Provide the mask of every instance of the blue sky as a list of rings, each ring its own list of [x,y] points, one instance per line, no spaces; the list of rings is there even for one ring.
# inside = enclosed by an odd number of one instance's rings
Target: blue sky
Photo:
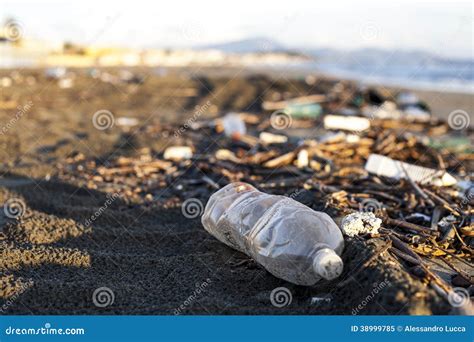
[[[346,49],[369,47],[427,50],[438,55],[473,58],[473,38],[474,16],[472,1],[424,1],[416,0],[380,1],[314,0],[259,1],[255,0],[221,1],[202,0],[190,1],[177,0],[157,1],[119,1],[88,0],[74,1],[44,1],[0,0],[0,18],[12,16],[20,22],[26,36],[57,42],[66,40],[103,45],[121,45],[137,47],[184,47],[209,44],[259,36],[273,38],[290,47],[330,47]]]

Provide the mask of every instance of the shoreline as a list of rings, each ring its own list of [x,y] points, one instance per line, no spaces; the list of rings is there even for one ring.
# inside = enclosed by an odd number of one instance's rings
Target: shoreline
[[[229,67],[197,66],[175,67],[143,66],[120,66],[98,67],[89,67],[78,66],[65,68],[74,71],[84,71],[90,69],[115,70],[129,70],[133,72],[142,73],[146,75],[152,75],[156,72],[149,72],[152,70],[162,72],[165,74],[183,73],[189,76],[195,76],[232,77],[236,75],[243,77],[255,75],[265,75],[274,78],[285,78],[289,80],[300,80],[310,75],[323,80],[340,81],[346,81],[364,85],[370,87],[382,89],[386,89],[391,92],[398,92],[405,91],[413,93],[429,105],[433,116],[437,118],[446,120],[451,112],[460,110],[468,113],[470,120],[470,127],[474,127],[474,105],[473,94],[469,92],[461,92],[448,89],[442,91],[438,89],[420,89],[415,87],[405,86],[385,85],[377,83],[367,83],[352,79],[342,78],[332,75],[308,70],[287,68],[283,69],[275,68],[253,67]],[[24,67],[22,68],[0,68],[0,77],[8,76],[11,72],[21,70],[32,72],[40,72],[53,67]]]

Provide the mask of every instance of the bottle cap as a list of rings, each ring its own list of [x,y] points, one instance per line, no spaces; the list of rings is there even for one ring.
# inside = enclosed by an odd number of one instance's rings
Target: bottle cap
[[[328,248],[323,248],[317,252],[313,262],[313,267],[316,273],[323,278],[327,280],[331,280],[337,278],[342,273],[343,267],[343,262],[341,258],[332,249]]]

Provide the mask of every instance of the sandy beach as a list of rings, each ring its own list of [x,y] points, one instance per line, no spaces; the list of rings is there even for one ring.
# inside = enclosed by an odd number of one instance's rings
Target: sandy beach
[[[259,113],[263,100],[278,100],[277,93],[292,97],[305,95],[334,86],[337,80],[321,78],[311,85],[301,78],[232,72],[226,75],[198,70],[135,69],[141,80],[115,83],[93,78],[89,69],[75,69],[71,87],[60,87],[57,80],[47,78],[42,70],[23,70],[13,75],[11,70],[0,70],[0,77],[7,76],[13,79],[12,86],[0,88],[0,118],[3,128],[0,138],[0,203],[16,197],[25,204],[25,212],[17,221],[0,215],[0,302],[1,314],[315,314],[389,314],[449,314],[452,308],[429,287],[396,267],[385,267],[394,262],[386,255],[379,256],[381,246],[358,239],[349,240],[343,255],[345,266],[342,285],[327,281],[310,288],[293,285],[274,277],[246,256],[227,247],[205,232],[198,218],[189,219],[183,216],[179,201],[164,190],[151,202],[142,203],[126,197],[110,198],[111,193],[89,187],[87,183],[71,174],[65,166],[68,160],[76,158],[95,158],[102,160],[119,156],[136,156],[146,150],[158,153],[181,138],[160,134],[161,128],[178,127],[194,116],[203,121],[229,111]],[[472,126],[474,107],[472,95],[426,91],[414,91],[430,108],[435,117],[446,119],[450,112],[460,109],[470,113]],[[269,293],[279,285],[292,289],[293,303],[283,308],[274,307],[269,300]],[[115,125],[106,131],[94,127],[92,117],[99,109],[114,113]],[[112,288],[114,295],[113,305],[102,307],[94,305],[93,292],[102,287]],[[389,280],[390,286],[373,300],[366,300],[376,284]],[[138,119],[138,125],[131,128],[120,126],[118,118]],[[105,205],[106,209],[89,225],[85,221]],[[356,308],[365,299],[367,303],[361,309]],[[111,69],[109,73],[116,75],[119,70]]]

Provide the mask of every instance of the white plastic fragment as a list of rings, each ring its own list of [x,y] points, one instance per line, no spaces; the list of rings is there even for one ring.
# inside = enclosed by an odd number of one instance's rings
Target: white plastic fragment
[[[192,157],[193,153],[191,148],[187,146],[172,146],[174,147],[169,147],[165,150],[164,155],[164,159],[178,161],[186,159],[190,159]]]
[[[71,78],[62,78],[58,80],[58,84],[59,88],[64,89],[68,89],[73,87],[74,85],[74,80]]]
[[[411,121],[422,122],[426,122],[430,121],[431,117],[431,114],[422,109],[418,107],[412,106],[408,106],[403,112],[403,116],[406,120]]]
[[[349,143],[358,143],[360,140],[360,136],[359,136],[355,134],[347,134],[346,138],[346,142]]]
[[[130,127],[138,125],[139,122],[138,119],[130,117],[121,117],[117,118],[116,122],[118,126],[126,127]]]
[[[309,164],[309,155],[308,150],[304,149],[298,152],[296,164],[298,168],[303,168],[308,166]]]
[[[407,179],[407,174],[415,182],[422,184],[429,184],[437,186],[450,186],[456,184],[458,180],[445,171],[432,169],[420,166],[414,165],[391,159],[391,158],[376,154],[371,154],[369,157],[365,166],[365,170],[378,176],[382,176],[397,179]]]
[[[370,128],[370,122],[368,119],[360,117],[351,117],[336,115],[326,115],[324,118],[324,125],[325,129],[336,129],[351,131],[363,131]]]
[[[369,106],[364,108],[362,112],[364,115],[370,118],[385,119],[390,119],[397,120],[401,118],[402,114],[400,110],[398,110],[397,105],[393,102],[389,101],[385,101],[381,106]]]
[[[259,136],[259,138],[263,143],[270,144],[274,144],[285,143],[288,141],[288,137],[287,137],[283,135],[279,135],[266,132],[261,132]]]
[[[347,215],[343,218],[341,222],[341,228],[344,234],[351,237],[362,234],[377,234],[382,222],[382,220],[378,218],[371,212],[358,212]]]
[[[246,134],[246,127],[245,123],[237,113],[229,113],[223,118],[222,119],[222,123],[224,130],[226,136],[231,137],[239,137]]]
[[[320,137],[318,140],[319,143],[327,143],[327,144],[345,141],[346,139],[346,133],[340,131],[338,132],[329,132]]]
[[[59,79],[65,77],[67,72],[66,68],[62,67],[55,67],[53,68],[49,68],[45,70],[45,74],[47,78],[54,79]]]

